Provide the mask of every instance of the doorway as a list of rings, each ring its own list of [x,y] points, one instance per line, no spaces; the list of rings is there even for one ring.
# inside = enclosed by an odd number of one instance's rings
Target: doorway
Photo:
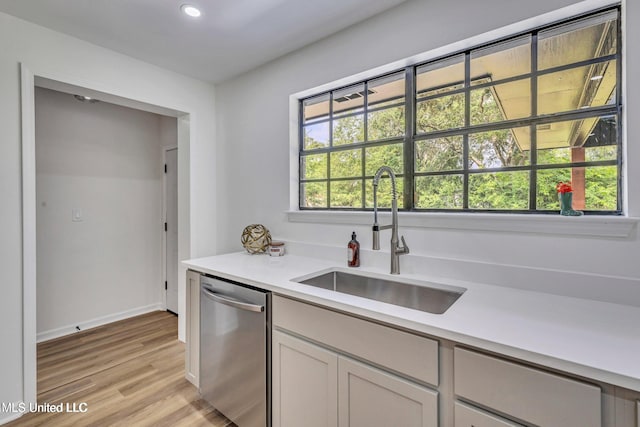
[[[37,362],[36,275],[37,258],[36,253],[36,212],[38,207],[36,201],[35,122],[35,89],[39,87],[71,94],[77,94],[91,98],[99,98],[110,103],[158,114],[177,119],[177,142],[177,146],[189,152],[190,130],[190,114],[188,109],[176,109],[152,104],[93,89],[99,87],[105,88],[99,84],[85,80],[79,82],[82,86],[73,85],[67,78],[65,83],[54,76],[46,77],[47,73],[34,73],[21,64],[22,136],[23,256],[23,375],[23,402],[35,404],[37,392]],[[179,208],[181,212],[180,230],[189,230],[189,203],[182,203]],[[180,233],[180,254],[186,258],[190,254],[188,233]],[[189,157],[185,156],[180,158],[181,166],[181,173],[189,175]],[[189,193],[189,180],[181,180],[179,193],[184,196]],[[159,205],[156,217],[159,230],[162,216]],[[179,281],[179,290],[184,291],[184,279]],[[159,279],[156,287],[159,296],[162,283]],[[161,253],[160,241],[157,247],[157,258]],[[159,308],[164,308],[162,297],[158,302]],[[99,324],[106,323],[105,319],[101,317]],[[158,268],[158,279],[162,276]]]
[[[162,206],[163,171],[158,167],[163,157],[165,140],[176,146],[176,119],[117,105],[93,98],[89,101],[63,92],[42,88],[36,88],[36,124],[37,280],[37,307],[38,343],[147,312],[164,309],[162,243],[160,210]],[[171,194],[173,203],[166,204],[172,224],[177,216],[177,189],[174,184]],[[177,294],[177,270],[170,280]],[[177,241],[177,234],[173,229],[168,242]],[[177,159],[173,155],[171,168],[175,174]],[[168,256],[179,258],[173,250]],[[169,263],[168,267],[176,269],[176,263]]]

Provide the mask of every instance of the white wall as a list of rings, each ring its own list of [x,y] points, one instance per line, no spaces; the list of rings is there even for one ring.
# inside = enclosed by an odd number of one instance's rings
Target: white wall
[[[421,1],[413,0],[358,25],[217,86],[217,132],[220,151],[218,166],[218,191],[220,205],[238,208],[220,213],[218,227],[220,251],[240,250],[239,237],[244,225],[257,222],[265,224],[277,238],[339,246],[347,245],[352,230],[356,230],[363,247],[371,247],[370,227],[365,225],[342,225],[289,223],[284,212],[289,209],[289,95],[493,30],[578,2],[574,0],[548,0],[532,2],[501,0],[451,2],[446,0]],[[621,277],[626,293],[630,282],[635,288],[635,303],[640,305],[640,264],[638,260],[640,245],[636,230],[628,238],[604,238],[533,233],[517,233],[446,229],[404,228],[400,225],[413,254],[475,262],[540,268],[546,270],[592,273],[590,295],[615,293],[617,289],[608,286],[613,276]],[[639,39],[640,5],[629,1],[624,6],[626,24],[627,76],[640,75],[640,63],[637,55]],[[629,201],[636,201],[629,213],[640,216],[639,177],[639,150],[636,141],[640,136],[640,123],[636,120],[627,122],[629,178],[632,186]],[[630,117],[639,117],[640,81],[629,79],[626,83],[626,110]],[[523,283],[541,275],[524,274],[520,279]],[[494,276],[499,277],[502,271],[496,266]],[[526,287],[535,288],[537,284],[531,281]],[[627,294],[618,296],[616,300],[625,300]]]
[[[179,119],[179,131],[182,142],[179,161],[181,170],[179,179],[180,255],[183,259],[214,254],[216,250],[216,229],[215,158],[216,152],[214,116],[215,112],[214,89],[209,84],[179,75],[76,39],[0,13],[0,145],[2,152],[0,159],[0,276],[1,295],[0,306],[0,402],[17,402],[23,399],[23,381],[22,244],[21,141],[20,62],[36,75],[95,90],[188,113]],[[0,413],[0,423],[13,415]],[[184,310],[184,294],[180,304]],[[184,292],[184,276],[181,286]]]
[[[83,328],[101,318],[111,318],[159,308],[162,302],[161,246],[162,204],[161,142],[176,142],[175,119],[103,102],[95,103],[80,102],[69,94],[38,88],[35,95],[36,131],[37,213],[37,330],[39,339],[70,333],[77,324]],[[81,209],[83,221],[72,221],[72,209]],[[168,132],[162,131],[164,122]]]

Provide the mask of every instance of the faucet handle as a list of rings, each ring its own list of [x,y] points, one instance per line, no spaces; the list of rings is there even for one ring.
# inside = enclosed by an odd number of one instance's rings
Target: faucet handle
[[[408,254],[410,251],[408,246],[405,241],[404,236],[401,236],[402,245],[401,252],[401,253],[406,254]]]

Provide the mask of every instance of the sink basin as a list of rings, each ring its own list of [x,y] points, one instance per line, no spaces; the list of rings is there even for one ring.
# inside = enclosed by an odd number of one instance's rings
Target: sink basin
[[[337,269],[333,269],[294,279],[292,281],[342,293],[352,295],[435,314],[443,314],[467,289],[437,284],[399,279],[392,279],[373,275],[355,274]]]

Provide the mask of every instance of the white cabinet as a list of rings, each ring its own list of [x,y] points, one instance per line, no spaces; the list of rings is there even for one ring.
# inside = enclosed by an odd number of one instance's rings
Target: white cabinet
[[[412,378],[435,387],[439,386],[439,342],[435,340],[323,308],[274,295],[272,302],[273,310],[273,325],[299,336],[302,336],[331,348],[393,371],[404,377]]]
[[[395,426],[436,427],[438,423],[438,392],[421,384],[437,385],[439,381],[438,341],[275,295],[273,299],[273,355],[272,366],[273,388],[273,427],[324,426],[357,427],[382,427]],[[312,344],[306,340],[318,343],[326,348]]]
[[[447,340],[430,337],[336,310],[273,294],[272,303],[272,418],[274,427],[321,426],[359,427],[394,426],[438,426],[439,421],[444,427],[519,427],[524,425],[574,427],[640,427],[640,394],[599,382],[576,378],[526,363],[484,353]],[[197,388],[199,380],[199,348],[200,274],[188,270],[186,296],[186,376]]]
[[[605,386],[605,408],[607,408],[607,402],[609,403],[608,410],[605,409],[605,427],[640,427],[640,392],[630,390],[619,387],[609,387]]]
[[[438,393],[362,363],[357,362],[341,356],[339,360],[339,386],[338,399],[339,427],[385,427],[392,426],[415,427],[436,427],[438,423]]]
[[[273,333],[272,360],[272,402],[274,427],[386,427],[390,426],[417,427],[436,427],[438,423],[438,393],[422,386],[364,363],[359,362],[276,329]]]
[[[334,353],[302,340],[293,337],[278,331],[273,331],[272,363],[273,393],[272,405],[273,411],[273,425],[283,427],[332,427],[336,426],[337,418],[338,391],[337,386],[338,356]]]
[[[185,375],[187,379],[197,387],[199,387],[199,339],[200,285],[200,274],[189,269],[186,274],[186,335],[185,358]]]

